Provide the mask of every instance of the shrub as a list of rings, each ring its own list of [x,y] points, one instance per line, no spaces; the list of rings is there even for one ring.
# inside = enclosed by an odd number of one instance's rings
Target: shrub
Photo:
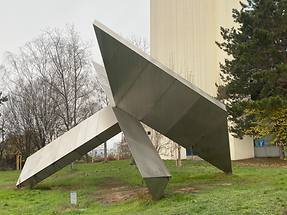
[[[105,158],[102,157],[94,159],[94,162],[101,162],[105,160],[103,159]]]
[[[104,161],[104,157],[98,157],[100,158],[96,158],[95,157],[94,162],[100,162]],[[117,160],[113,157],[109,157],[111,156],[107,157],[107,161],[112,161]]]
[[[130,158],[124,157],[120,157],[119,160],[123,160],[128,159]]]
[[[110,161],[114,161],[116,159],[114,157],[110,156],[108,156],[107,160]]]

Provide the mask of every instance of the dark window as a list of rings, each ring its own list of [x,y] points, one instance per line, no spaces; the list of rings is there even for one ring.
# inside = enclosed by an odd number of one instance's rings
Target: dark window
[[[255,139],[254,142],[255,146],[265,146],[265,143],[264,138],[259,138],[261,139]]]

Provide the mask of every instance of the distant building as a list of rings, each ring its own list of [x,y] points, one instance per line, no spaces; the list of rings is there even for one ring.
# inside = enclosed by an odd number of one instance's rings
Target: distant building
[[[94,149],[89,153],[90,157],[91,155],[92,157],[94,152],[94,157],[104,157],[104,144],[101,144],[101,145]],[[107,156],[111,154],[112,154],[116,155],[117,151],[115,150],[113,149],[115,148],[109,148],[111,149],[107,149]]]
[[[271,144],[272,136],[273,135],[268,135],[260,139],[255,139],[254,141],[255,157],[278,157],[279,155],[279,147],[276,143],[275,145]],[[285,156],[286,158],[287,154],[285,151]],[[285,149],[287,148],[286,146]]]

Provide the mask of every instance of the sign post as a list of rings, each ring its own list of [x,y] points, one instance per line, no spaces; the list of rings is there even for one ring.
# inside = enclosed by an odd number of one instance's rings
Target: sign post
[[[70,203],[76,205],[77,203],[77,193],[75,191],[71,191],[70,196]]]

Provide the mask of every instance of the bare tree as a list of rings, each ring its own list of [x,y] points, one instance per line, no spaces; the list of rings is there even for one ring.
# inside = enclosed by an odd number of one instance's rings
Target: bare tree
[[[174,152],[176,152],[177,146],[173,141],[167,138],[155,130],[154,130],[143,124],[143,126],[146,131],[159,155],[164,158],[170,158],[174,156]]]
[[[1,134],[0,139],[1,137],[0,146],[0,164],[1,166],[1,162],[3,155],[3,153],[6,148],[7,144],[5,140],[4,130],[5,124],[5,120],[2,116],[2,118],[0,118],[1,121],[0,122],[1,123],[0,126],[0,130]],[[7,97],[2,96],[2,92],[0,92],[0,106],[2,106],[3,102],[6,102],[7,101]],[[1,117],[1,112],[0,115]]]
[[[56,29],[49,31],[48,30],[44,32],[41,42],[45,42],[45,50],[51,62],[49,70],[41,71],[41,78],[55,90],[57,97],[53,98],[57,108],[59,111],[59,115],[65,126],[67,131],[79,123],[100,108],[94,94],[98,86],[95,84],[96,76],[92,77],[91,70],[90,57],[91,55],[89,51],[90,45],[89,43],[83,43],[80,39],[78,33],[75,31],[73,26],[67,26],[66,35],[63,36],[62,32]],[[71,165],[71,169],[73,169],[73,162]]]
[[[39,149],[45,146],[47,143],[52,141],[55,137],[55,127],[60,125],[58,113],[52,98],[53,98],[55,94],[49,85],[48,85],[39,77],[41,70],[44,70],[47,66],[48,58],[42,50],[44,48],[36,46],[35,41],[33,41],[20,48],[18,54],[6,53],[4,66],[2,66],[2,71],[7,87],[10,91],[10,96],[9,94],[10,101],[7,107],[9,112],[11,110],[10,114],[7,114],[6,118],[8,119],[9,131],[15,132],[15,128],[19,132],[24,131],[28,125],[30,130],[32,129],[38,132],[41,140],[41,144],[35,147]]]
[[[8,87],[10,91],[11,102],[7,107],[7,112],[11,110],[7,115],[8,126],[9,130],[7,134],[12,132],[24,135],[26,131],[33,131],[37,132],[41,142],[37,148],[38,149],[44,146],[63,133],[69,130],[94,113],[101,107],[99,93],[100,89],[97,78],[93,72],[90,61],[91,55],[89,50],[91,43],[82,42],[79,35],[71,25],[67,25],[66,30],[52,29],[47,29],[43,31],[41,35],[21,48],[18,54],[7,53],[5,59],[5,64],[1,67],[1,71]]]
[[[148,54],[150,53],[150,45],[147,39],[145,38],[140,37],[142,36],[138,36],[133,33],[128,39],[127,37],[127,40],[138,48],[142,50],[144,52]]]
[[[131,158],[132,156],[132,154],[130,150],[126,140],[123,133],[122,134],[121,140],[118,146],[118,151],[120,159],[121,158]],[[133,164],[132,162],[131,164]]]
[[[41,78],[52,87],[57,96],[54,101],[59,111],[59,115],[67,130],[69,130],[83,120],[100,108],[95,95],[97,92],[98,87],[95,82],[96,76],[91,73],[90,54],[89,49],[91,44],[81,42],[78,33],[76,33],[73,26],[67,26],[66,35],[61,31],[55,29],[51,31],[45,31],[40,41],[45,43],[44,47],[50,61],[49,68],[41,71]]]

